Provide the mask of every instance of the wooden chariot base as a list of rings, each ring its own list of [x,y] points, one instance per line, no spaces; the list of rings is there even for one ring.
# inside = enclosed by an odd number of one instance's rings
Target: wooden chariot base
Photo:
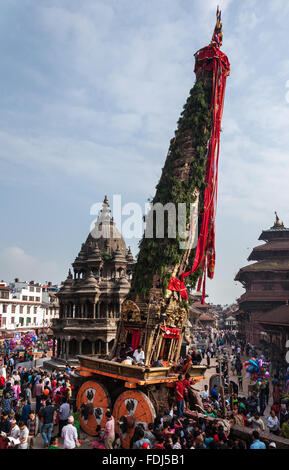
[[[75,388],[77,409],[80,409],[80,423],[83,430],[90,435],[96,435],[97,426],[104,427],[107,420],[105,415],[107,410],[111,410],[115,420],[115,432],[120,435],[122,446],[128,449],[137,424],[143,423],[145,428],[154,421],[157,413],[161,410],[167,408],[174,395],[174,384],[177,380],[177,374],[172,374],[169,367],[146,367],[123,365],[117,362],[99,359],[95,356],[86,356],[78,356],[80,363],[77,372],[79,379],[78,384]],[[206,366],[191,366],[189,373],[196,382],[205,379]]]

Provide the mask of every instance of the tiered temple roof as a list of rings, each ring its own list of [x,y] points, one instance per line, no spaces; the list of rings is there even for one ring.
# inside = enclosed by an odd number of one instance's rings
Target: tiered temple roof
[[[288,327],[289,325],[289,305],[282,305],[265,313],[262,318],[261,317],[260,323],[264,324],[273,325],[285,326]]]
[[[241,268],[235,278],[235,280],[240,281],[246,289],[246,293],[241,296],[239,300],[240,309],[257,308],[257,304],[262,309],[273,308],[287,301],[289,297],[289,229],[285,227],[278,217],[276,213],[276,220],[273,226],[267,230],[263,230],[259,238],[267,242],[254,248],[248,258],[249,261],[254,260],[256,262]]]
[[[285,227],[276,214],[276,222],[269,230],[263,230],[259,238],[267,242],[254,248],[248,258],[248,261],[255,260],[258,262],[246,266],[240,269],[234,280],[243,281],[245,278],[246,274],[265,271],[280,271],[289,269],[289,229]]]

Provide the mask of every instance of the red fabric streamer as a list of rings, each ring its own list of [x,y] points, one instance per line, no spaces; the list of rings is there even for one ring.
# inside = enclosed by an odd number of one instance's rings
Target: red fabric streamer
[[[172,277],[169,283],[168,288],[170,290],[175,291],[179,291],[183,300],[188,300],[187,288],[186,287],[183,281],[181,281],[178,279],[174,277]]]
[[[204,197],[204,209],[194,262],[192,268],[188,271],[182,274],[180,280],[180,287],[183,286],[184,279],[203,265],[204,267],[198,286],[198,291],[201,286],[203,276],[203,284],[202,303],[204,303],[205,293],[206,264],[208,277],[212,279],[214,275],[215,263],[215,221],[217,201],[218,166],[221,124],[223,110],[226,79],[230,72],[230,65],[227,57],[217,46],[211,45],[202,49],[195,54],[196,59],[195,74],[201,69],[212,70],[213,78],[211,107],[213,118],[212,132],[208,147],[206,178],[206,185]],[[174,280],[174,285],[178,284]]]
[[[179,339],[180,337],[180,329],[173,328],[167,327],[161,327],[161,330],[165,332],[164,337],[166,338]]]
[[[134,351],[139,346],[140,342],[141,331],[137,330],[130,329],[126,329],[126,331],[132,334],[131,346],[130,346]]]

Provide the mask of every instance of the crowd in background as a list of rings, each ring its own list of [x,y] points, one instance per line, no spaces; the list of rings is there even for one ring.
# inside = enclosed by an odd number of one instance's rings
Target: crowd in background
[[[280,436],[289,439],[289,403],[282,399],[283,394],[289,390],[289,368],[273,374],[271,385],[259,390],[252,388],[246,394],[243,389],[243,378],[246,373],[241,357],[255,355],[255,347],[240,340],[233,332],[208,332],[196,336],[196,343],[185,357],[180,359],[177,367],[178,377],[172,402],[168,404],[168,408],[151,423],[146,428],[139,423],[136,427],[130,443],[130,448],[145,449],[216,449],[277,448],[273,437]],[[0,367],[0,399],[1,405],[0,428],[0,449],[17,448],[21,449],[34,448],[36,437],[41,435],[44,448],[59,449],[59,439],[63,439],[63,448],[71,449],[81,446],[79,414],[81,412],[71,405],[72,388],[70,378],[74,371],[67,365],[64,372],[54,371],[50,373],[42,369],[18,367],[11,361]],[[206,363],[210,368],[212,359],[217,360],[216,372],[222,374],[224,389],[215,383],[210,388],[206,383],[198,393],[199,401],[193,408],[198,411],[192,411],[189,395],[189,390],[194,390],[194,382],[188,372],[191,365]],[[105,412],[105,427],[97,426],[91,446],[96,449],[112,449],[121,448],[121,437],[115,430],[115,418],[108,408]],[[250,429],[249,439],[233,438],[230,429],[235,425]],[[134,356],[135,364],[144,360],[141,345]],[[271,434],[272,440],[266,444],[260,435],[263,431]],[[123,351],[114,360],[124,361]],[[268,407],[270,397],[273,405]]]
[[[55,371],[49,373],[40,369],[20,367],[14,370],[14,364],[9,363],[0,367],[0,400],[1,404],[0,427],[0,449],[14,448],[21,449],[34,448],[35,438],[41,434],[43,441],[43,447],[51,449],[59,448],[58,438],[62,437],[64,448],[71,449],[81,445],[80,435],[79,412],[71,407],[70,402],[72,390],[69,377],[73,370],[68,366],[63,373]],[[55,436],[51,435],[56,431]]]

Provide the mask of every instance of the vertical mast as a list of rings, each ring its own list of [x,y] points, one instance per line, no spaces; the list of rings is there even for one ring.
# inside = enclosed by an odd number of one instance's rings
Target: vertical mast
[[[173,214],[165,215],[164,237],[158,238],[155,228],[152,238],[143,237],[140,243],[138,257],[133,276],[130,295],[131,300],[140,297],[147,301],[151,287],[162,288],[164,294],[173,291],[178,291],[183,299],[187,299],[187,290],[185,284],[198,284],[199,289],[203,280],[203,292],[205,292],[206,270],[209,277],[213,279],[215,262],[215,223],[220,135],[226,80],[230,70],[230,66],[227,56],[220,50],[223,34],[222,30],[221,13],[218,7],[216,24],[210,45],[198,51],[195,55],[195,64],[196,82],[190,93],[179,120],[175,136],[171,141],[167,157],[152,204],[160,203],[164,206],[172,203],[176,208],[176,220],[178,220],[178,203],[186,203],[187,209],[186,225],[188,230],[191,221],[190,204],[198,203],[198,215],[199,229],[197,246],[194,250],[190,245],[186,251],[180,247],[181,239],[177,231],[175,239],[170,237],[170,226]]]

